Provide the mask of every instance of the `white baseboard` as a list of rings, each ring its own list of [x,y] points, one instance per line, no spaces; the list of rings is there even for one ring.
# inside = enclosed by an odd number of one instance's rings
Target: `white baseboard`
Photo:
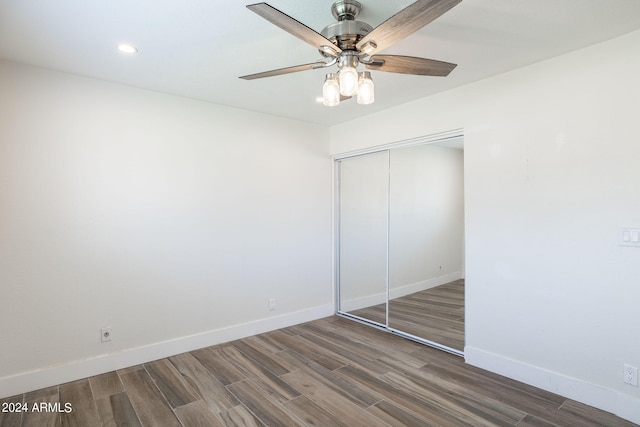
[[[0,378],[0,398],[8,397],[31,391],[88,377],[152,361],[209,346],[218,344],[333,315],[335,311],[333,304],[328,304],[303,310],[218,329],[112,353],[101,355],[86,359],[73,361],[60,365],[34,370]]]
[[[465,346],[464,353],[466,363],[536,387],[614,414],[629,421],[640,424],[640,400],[626,394],[561,374],[550,371],[515,360],[491,353],[469,346]]]
[[[445,284],[462,278],[462,272],[457,271],[448,274],[424,280],[400,287],[394,288],[390,290],[390,300]],[[376,305],[386,303],[386,292],[379,292],[377,293],[361,297],[353,298],[346,300],[340,302],[340,311],[345,312],[349,312]]]
[[[343,312],[349,312],[376,305],[385,303],[386,299],[386,292],[382,292],[374,294],[361,297],[353,298],[346,300],[341,301],[339,306],[339,310]]]
[[[414,283],[400,287],[397,287],[390,290],[390,299],[398,298],[448,283],[462,278],[462,272],[458,271],[446,274]]]
[[[612,412],[622,418],[640,425],[640,400],[626,394],[618,393],[617,394],[616,410]]]

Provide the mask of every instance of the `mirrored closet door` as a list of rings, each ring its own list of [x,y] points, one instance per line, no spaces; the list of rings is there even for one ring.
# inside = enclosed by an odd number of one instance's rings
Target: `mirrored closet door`
[[[339,240],[339,301],[340,309],[364,320],[387,326],[388,227],[389,223],[388,209],[389,205],[389,152],[385,151],[368,155],[348,158],[340,161],[338,171],[340,186],[338,206],[340,227]]]
[[[337,255],[338,313],[461,356],[464,346],[464,234],[463,157],[462,136],[433,143],[417,144],[349,157],[336,159],[337,221]]]

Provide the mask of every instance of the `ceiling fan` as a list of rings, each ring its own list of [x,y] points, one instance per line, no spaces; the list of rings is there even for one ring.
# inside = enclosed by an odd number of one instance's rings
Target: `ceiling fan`
[[[355,19],[363,7],[357,0],[337,0],[331,7],[332,14],[338,21],[327,26],[319,33],[300,22],[264,2],[246,6],[251,10],[270,22],[318,49],[323,58],[319,61],[242,76],[241,79],[250,80],[309,70],[325,68],[337,65],[340,72],[327,74],[323,87],[323,103],[328,106],[338,105],[341,101],[356,95],[359,104],[371,104],[374,99],[372,78],[369,71],[357,72],[358,65],[363,64],[366,69],[395,73],[434,76],[446,76],[455,68],[456,64],[423,58],[397,55],[382,55],[376,53],[389,47],[423,27],[442,15],[463,0],[418,0],[394,15],[375,28],[366,23]]]

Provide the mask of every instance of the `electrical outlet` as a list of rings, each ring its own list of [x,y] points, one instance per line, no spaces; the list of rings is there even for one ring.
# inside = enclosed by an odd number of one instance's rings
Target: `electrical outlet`
[[[633,386],[638,387],[638,368],[624,363],[623,378],[624,382]]]
[[[107,342],[112,340],[112,333],[111,328],[110,326],[106,326],[101,328],[101,342]]]
[[[276,302],[275,298],[270,298],[268,302],[268,310],[271,311],[275,310],[276,308]]]

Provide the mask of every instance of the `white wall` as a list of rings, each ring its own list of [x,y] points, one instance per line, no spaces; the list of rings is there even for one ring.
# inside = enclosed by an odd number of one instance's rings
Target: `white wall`
[[[619,38],[534,65],[331,128],[331,150],[334,154],[461,128],[465,136],[466,303],[466,361],[601,408],[640,423],[640,389],[622,383],[623,362],[640,367],[640,341],[637,330],[640,295],[640,249],[618,246],[618,227],[640,227],[640,199],[637,188],[640,183],[640,143],[637,126],[640,97],[640,31]]]
[[[0,61],[0,325],[0,397],[109,370],[333,313],[331,281],[331,161],[328,155],[328,130],[324,127],[141,90]],[[100,327],[112,326],[113,341],[100,344]],[[276,298],[276,311],[268,311],[268,298]]]

